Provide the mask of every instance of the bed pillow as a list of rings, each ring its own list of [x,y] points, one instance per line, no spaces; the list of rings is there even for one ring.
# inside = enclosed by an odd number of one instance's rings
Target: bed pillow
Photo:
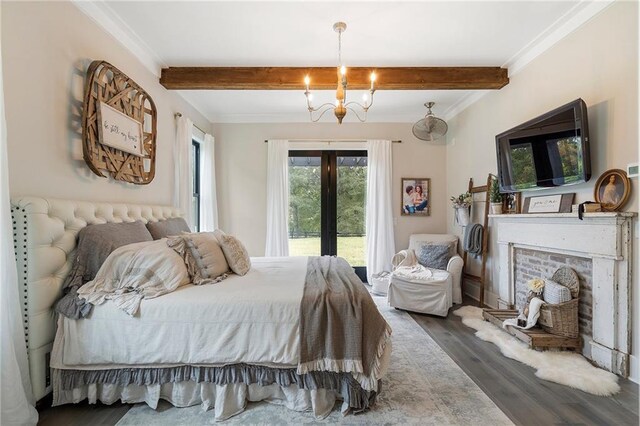
[[[222,231],[218,229],[213,232],[218,241],[231,270],[238,275],[244,275],[251,269],[251,262],[247,251],[243,244],[236,238],[226,234]]]
[[[135,222],[95,224],[84,227],[78,234],[78,243],[76,249],[75,258],[70,272],[65,283],[64,288],[83,284],[94,279],[100,268],[109,255],[117,248],[129,244],[154,240],[142,221]]]
[[[109,256],[94,279],[83,286],[78,291],[78,295],[83,299],[92,304],[101,304],[110,299],[121,309],[133,316],[137,313],[141,300],[154,298],[169,293],[190,282],[188,271],[181,257],[174,251],[168,248],[165,240],[151,241],[127,245],[114,250]]]
[[[69,318],[76,319],[88,316],[93,306],[78,298],[76,292],[79,287],[95,278],[100,268],[111,253],[118,248],[129,244],[154,240],[142,221],[122,223],[112,223],[89,225],[80,230],[73,263],[71,269],[63,285],[64,296],[56,302],[55,311]]]
[[[425,267],[435,269],[446,270],[449,261],[453,255],[454,243],[443,243],[439,244],[431,243],[423,243],[417,252],[418,262]]]
[[[191,232],[184,218],[172,218],[156,222],[150,222],[146,225],[148,230],[152,236],[154,240],[179,235],[185,232]]]
[[[229,266],[222,250],[216,238],[213,233],[190,233],[167,239],[167,245],[179,254],[183,259],[193,283],[197,285],[207,284],[221,281],[226,278],[229,271]]]

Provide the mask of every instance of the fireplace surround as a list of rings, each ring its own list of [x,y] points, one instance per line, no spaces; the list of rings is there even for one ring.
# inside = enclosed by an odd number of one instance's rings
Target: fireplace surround
[[[584,220],[579,220],[576,213],[491,215],[493,223],[497,230],[499,281],[498,308],[512,308],[516,301],[516,255],[523,250],[587,259],[591,261],[591,339],[585,342],[585,353],[596,365],[625,377],[629,376],[629,365],[631,346],[631,276],[633,237],[633,219],[637,213],[622,212],[584,214]]]

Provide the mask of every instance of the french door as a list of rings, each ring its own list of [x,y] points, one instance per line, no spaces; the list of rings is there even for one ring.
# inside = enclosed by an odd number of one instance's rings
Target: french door
[[[366,280],[366,256],[365,210],[367,163],[367,154],[366,150],[340,151],[316,151],[290,150],[289,155],[289,181],[290,186],[289,219],[289,247],[290,255],[336,255],[344,258],[349,262],[361,279]]]

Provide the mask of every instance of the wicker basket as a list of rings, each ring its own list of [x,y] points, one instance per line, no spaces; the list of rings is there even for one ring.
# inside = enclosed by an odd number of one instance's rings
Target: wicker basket
[[[572,299],[570,301],[553,305],[546,303],[540,308],[540,318],[538,318],[538,323],[543,330],[549,333],[573,339],[577,338],[580,334],[578,328],[578,305],[580,300],[578,296],[580,292],[580,283],[578,279],[578,275],[572,268],[559,268],[553,275],[552,280],[568,288],[571,292]]]

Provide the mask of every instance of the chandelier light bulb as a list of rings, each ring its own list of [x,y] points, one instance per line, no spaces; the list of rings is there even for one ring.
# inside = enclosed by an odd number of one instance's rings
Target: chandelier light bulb
[[[370,75],[370,80],[372,83],[375,82],[376,78],[376,76],[375,72],[372,72]]]
[[[342,65],[340,69],[340,72],[342,76],[346,75],[346,66]]]

